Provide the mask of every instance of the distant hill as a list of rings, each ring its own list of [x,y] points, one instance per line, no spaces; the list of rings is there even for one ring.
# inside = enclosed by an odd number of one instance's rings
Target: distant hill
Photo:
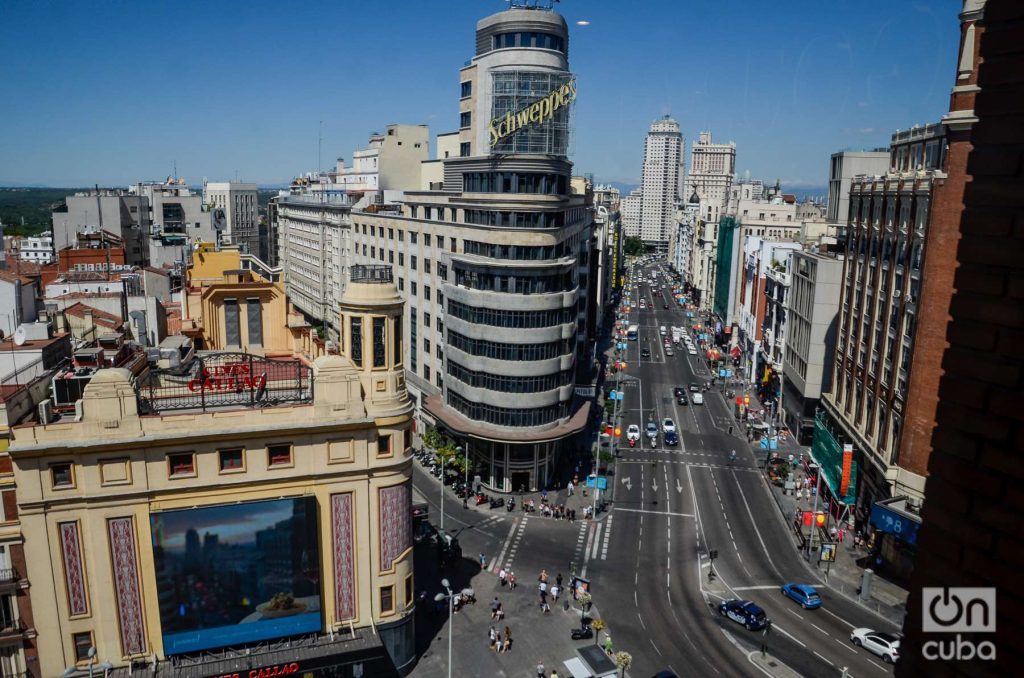
[[[35,235],[52,227],[51,212],[63,205],[66,197],[85,188],[63,188],[7,186],[0,188],[0,220],[4,225],[4,234],[9,235]]]

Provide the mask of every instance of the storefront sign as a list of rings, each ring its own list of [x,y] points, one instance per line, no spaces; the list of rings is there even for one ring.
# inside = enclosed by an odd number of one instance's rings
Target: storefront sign
[[[909,544],[915,544],[920,526],[920,519],[908,516],[894,510],[880,503],[876,503],[872,507],[870,519],[871,524],[881,531],[891,534]]]
[[[297,662],[277,665],[250,670],[246,673],[238,673],[222,674],[216,678],[274,678],[296,674],[301,669]]]
[[[844,444],[842,458],[842,471],[839,495],[845,496],[848,490],[852,472],[853,448],[853,444]]]
[[[541,124],[552,117],[557,110],[568,105],[575,100],[577,93],[575,80],[571,80],[541,99],[525,107],[514,114],[509,112],[502,118],[495,118],[490,121],[489,128],[491,146],[525,126],[533,124]]]

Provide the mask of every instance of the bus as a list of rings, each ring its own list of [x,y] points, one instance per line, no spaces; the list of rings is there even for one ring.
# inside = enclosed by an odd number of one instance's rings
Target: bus
[[[635,342],[638,338],[638,332],[639,328],[638,325],[630,325],[627,330],[627,339]]]

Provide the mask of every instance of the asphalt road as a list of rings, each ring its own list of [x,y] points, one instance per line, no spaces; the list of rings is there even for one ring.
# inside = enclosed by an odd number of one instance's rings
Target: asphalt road
[[[748,658],[765,641],[773,657],[804,676],[840,675],[844,666],[852,676],[885,676],[893,673],[879,658],[851,644],[848,633],[857,626],[897,630],[856,603],[819,585],[823,607],[806,611],[780,593],[785,582],[819,583],[796,551],[792,537],[769,493],[755,458],[746,442],[728,434],[732,418],[720,391],[705,393],[705,405],[677,406],[672,387],[706,382],[711,376],[699,355],[690,357],[683,346],[666,356],[658,328],[690,325],[673,300],[667,310],[648,284],[639,288],[648,308],[633,308],[628,323],[640,325],[639,341],[629,343],[625,358],[628,368],[620,383],[625,395],[621,415],[622,430],[634,422],[643,430],[648,422],[671,418],[680,432],[680,445],[666,448],[660,432],[656,448],[619,446],[608,558],[590,563],[596,599],[614,612],[608,617],[617,645],[633,652],[632,675],[643,676],[668,668],[680,675],[764,675]],[[773,630],[765,637],[718,615],[714,607],[723,597],[755,600],[773,621]],[[714,578],[709,580],[708,550],[718,551]],[[644,348],[650,350],[650,359],[639,357]],[[738,452],[735,463],[729,460],[731,450]]]

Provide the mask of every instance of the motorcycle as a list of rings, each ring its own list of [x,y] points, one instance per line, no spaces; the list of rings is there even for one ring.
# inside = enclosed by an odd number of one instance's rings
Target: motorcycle
[[[655,448],[657,444],[657,437],[652,435],[649,439],[651,448]]]
[[[515,507],[515,503],[514,499],[510,498],[509,498],[506,503],[506,507],[508,512],[512,512],[513,511]]]
[[[505,502],[499,498],[501,497],[496,497],[490,500],[490,508],[493,509],[499,507],[501,507]]]
[[[571,634],[571,640],[580,640],[589,639],[593,638],[593,631],[591,627],[587,626],[582,628],[576,629],[572,629]]]
[[[475,504],[478,506],[485,503],[489,502],[489,498],[486,494],[480,493],[475,496]]]
[[[634,438],[630,438],[629,437],[628,442],[630,448],[634,448],[636,444],[636,439]]]

